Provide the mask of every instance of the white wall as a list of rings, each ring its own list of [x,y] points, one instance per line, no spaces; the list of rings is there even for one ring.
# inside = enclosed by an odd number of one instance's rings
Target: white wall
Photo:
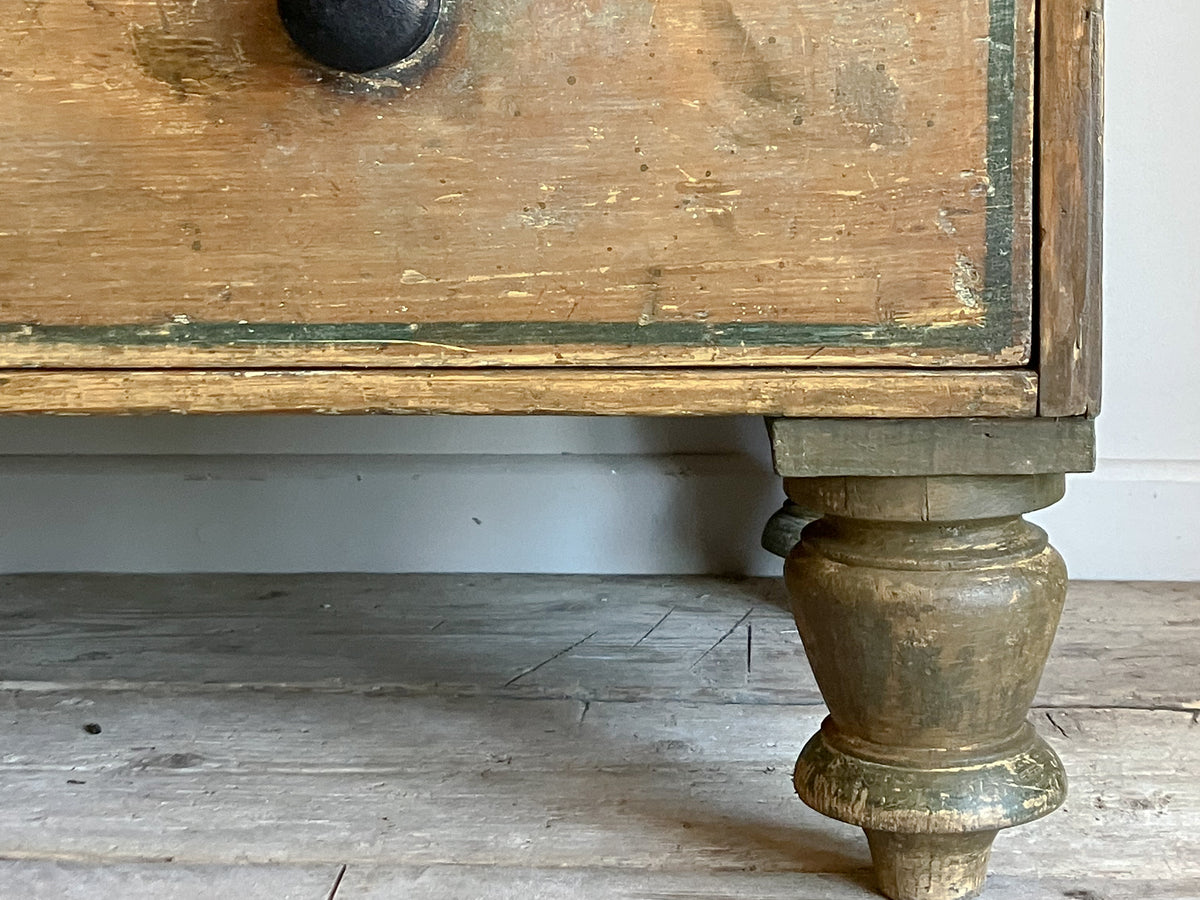
[[[780,498],[760,420],[465,419],[167,418],[138,419],[0,419],[0,570],[226,571],[508,571],[670,573],[681,572],[778,572],[778,561],[756,548],[759,529]],[[1099,472],[1072,480],[1067,500],[1037,518],[1048,526],[1078,578],[1200,578],[1200,193],[1196,175],[1200,144],[1200,3],[1195,0],[1109,0],[1106,379]]]
[[[1049,530],[1077,576],[1095,578],[1200,579],[1200,190],[1196,176],[1200,155],[1200,3],[1195,0],[1107,0],[1106,249],[1104,404],[1098,426],[1101,461],[1096,474],[1073,479],[1067,500],[1038,518]]]
[[[628,572],[743,572],[774,568],[756,544],[761,525],[781,500],[777,480],[771,475],[761,420],[747,419],[697,421],[575,418],[155,418],[143,419],[12,420],[0,423],[0,454],[76,453],[50,461],[30,456],[0,458],[0,570],[455,571]]]

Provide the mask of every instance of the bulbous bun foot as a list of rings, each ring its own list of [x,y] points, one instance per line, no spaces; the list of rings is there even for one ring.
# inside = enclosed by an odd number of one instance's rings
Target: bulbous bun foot
[[[1060,759],[1026,721],[1065,599],[1066,569],[1041,530],[1025,521],[1021,514],[1056,501],[1062,494],[1063,476],[860,477],[788,479],[785,483],[792,501],[823,516],[806,527],[784,570],[799,631],[830,715],[796,762],[795,785],[800,798],[818,811],[866,830],[881,891],[894,900],[949,900],[977,895],[984,887],[991,844],[1000,830],[1037,819],[1061,805],[1067,785]]]
[[[958,834],[908,834],[866,830],[880,891],[893,900],[956,900],[978,896],[984,888],[992,844],[997,833],[993,831]]]

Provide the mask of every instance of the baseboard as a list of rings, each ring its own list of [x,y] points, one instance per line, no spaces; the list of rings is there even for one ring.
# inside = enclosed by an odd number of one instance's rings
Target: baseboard
[[[1030,517],[1049,530],[1052,540],[1066,558],[1072,577],[1105,580],[1200,580],[1200,461],[1146,460],[1101,460],[1096,473],[1069,477],[1067,497],[1056,506]]]

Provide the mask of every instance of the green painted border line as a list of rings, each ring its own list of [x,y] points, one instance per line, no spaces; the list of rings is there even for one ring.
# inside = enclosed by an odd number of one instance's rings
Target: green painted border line
[[[986,255],[983,293],[984,297],[986,344],[993,352],[1011,344],[1015,335],[1012,255],[1015,221],[1014,170],[1014,124],[1016,81],[1016,0],[990,0],[991,27],[989,36],[987,158],[989,180],[991,188],[985,215]]]
[[[44,326],[0,325],[0,343],[48,342],[87,345],[227,347],[241,345],[302,345],[347,343],[359,345],[436,344],[468,350],[472,347],[571,344],[614,346],[745,347],[868,346],[943,347],[937,329],[896,326],[866,326],[833,324],[654,322],[645,325],[629,322],[550,322],[498,321],[479,323],[254,323],[198,323],[158,325]]]
[[[424,343],[457,346],[550,346],[564,344],[607,346],[785,347],[869,347],[958,349],[995,354],[1011,345],[1015,334],[1012,256],[1015,216],[1013,160],[1016,14],[1015,0],[990,0],[989,18],[987,163],[990,191],[985,216],[986,251],[983,296],[985,316],[983,325],[907,326],[893,324],[662,322],[576,322],[554,321],[389,323],[259,323],[205,322],[155,325],[49,326],[34,324],[0,324],[0,342],[90,345],[223,347],[245,345],[383,344]]]

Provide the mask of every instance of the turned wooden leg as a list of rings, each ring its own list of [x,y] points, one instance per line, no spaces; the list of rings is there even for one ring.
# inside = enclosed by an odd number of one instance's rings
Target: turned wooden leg
[[[831,715],[801,753],[794,775],[799,796],[817,811],[865,829],[881,890],[895,900],[945,900],[976,895],[983,887],[992,842],[999,830],[1034,820],[1059,807],[1066,793],[1062,762],[1026,721],[1058,621],[1066,590],[1066,567],[1042,530],[1024,520],[1021,514],[1055,503],[1063,494],[1062,474],[1010,475],[786,478],[786,492],[798,507],[817,515],[787,559],[786,576],[798,629]]]

